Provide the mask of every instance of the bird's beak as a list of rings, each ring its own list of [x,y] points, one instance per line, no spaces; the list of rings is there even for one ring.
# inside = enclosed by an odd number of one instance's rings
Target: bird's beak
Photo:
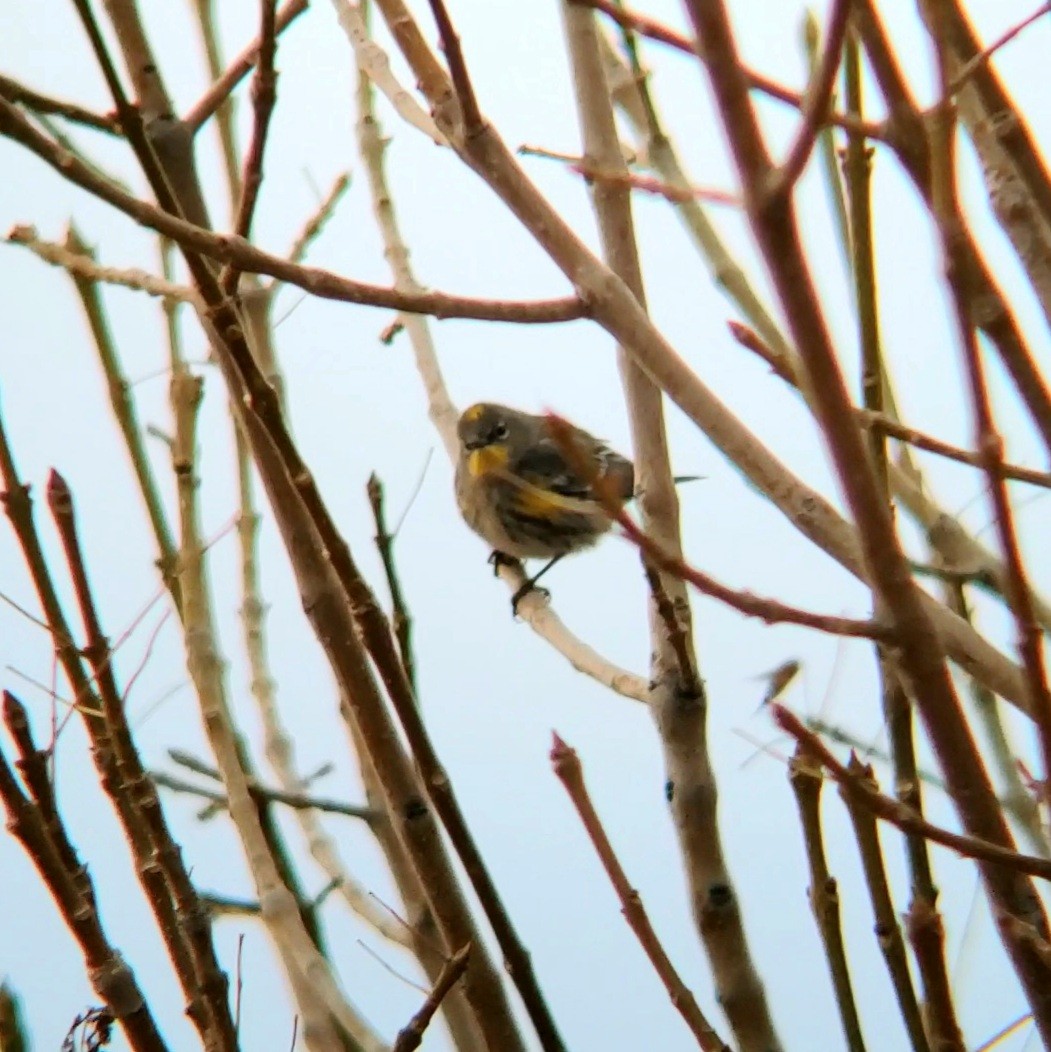
[[[500,470],[505,467],[508,459],[506,448],[489,444],[490,445],[474,446],[466,445],[470,452],[467,459],[468,469],[472,477],[479,478]]]

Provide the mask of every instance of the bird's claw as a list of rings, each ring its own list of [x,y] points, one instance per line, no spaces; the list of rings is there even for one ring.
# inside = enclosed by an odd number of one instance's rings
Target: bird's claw
[[[550,592],[546,589],[535,584],[533,579],[529,579],[512,594],[511,601],[512,613],[514,617],[518,617],[518,606],[521,600],[530,593],[535,592],[546,599],[550,599]]]
[[[511,598],[512,613],[514,617],[518,616],[517,612],[518,606],[522,599],[531,592],[535,592],[545,598],[550,598],[550,593],[545,589],[536,585],[538,574],[526,580],[513,594]],[[493,566],[494,576],[499,575],[500,568],[505,567],[521,570],[523,569],[521,562],[516,558],[498,550],[494,550],[490,555],[488,561]]]
[[[498,550],[493,550],[488,558],[488,562],[493,566],[494,576],[498,576],[502,566],[513,567],[520,564],[516,558]]]

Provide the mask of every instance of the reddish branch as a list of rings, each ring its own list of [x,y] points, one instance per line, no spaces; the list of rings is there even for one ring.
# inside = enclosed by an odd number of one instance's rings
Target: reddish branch
[[[244,162],[241,183],[241,192],[233,229],[235,235],[246,239],[250,236],[253,218],[263,177],[263,162],[268,132],[276,98],[276,75],[274,66],[276,51],[275,0],[261,0],[261,18],[260,41],[256,71],[252,81],[251,96],[254,117],[252,134]],[[236,289],[239,275],[237,269],[227,264],[221,273],[220,284],[225,294],[230,295]]]
[[[755,113],[724,0],[686,0],[697,37],[703,42],[709,77],[743,187],[752,229],[780,300],[793,343],[799,348],[815,412],[828,444],[844,496],[857,526],[867,572],[878,604],[897,628],[896,659],[912,700],[920,714],[964,826],[970,835],[993,843],[1010,855],[1014,844],[976,743],[964,716],[947,664],[945,653],[919,587],[914,582],[885,497],[872,470],[864,438],[859,429],[804,252],[791,199],[772,198],[765,192],[774,168]],[[993,909],[1022,916],[1046,933],[1048,923],[1034,886],[1016,870],[986,862],[980,867]],[[1045,1040],[1051,1040],[1051,974],[1045,963],[1020,942],[1007,940],[1006,946]]]
[[[392,1047],[392,1052],[411,1052],[421,1046],[424,1033],[446,996],[460,979],[466,969],[470,952],[469,943],[454,954],[446,963],[425,1002],[405,1027],[400,1030]]]
[[[962,242],[960,249],[969,271],[968,284],[974,303],[974,320],[997,349],[1047,448],[1051,451],[1051,390],[993,273],[982,256],[977,243],[967,228],[958,231]],[[869,62],[891,116],[888,123],[894,134],[887,139],[929,208],[933,213],[932,162],[927,118],[913,96],[873,0],[855,0],[855,18]],[[1028,179],[1038,188],[1041,182],[1039,172],[1030,172],[1029,168],[1042,169],[1042,165],[1035,162],[1025,142],[1024,121],[1014,121],[1015,137],[1023,140],[1019,148],[1030,163],[1025,169]],[[1010,108],[1002,98],[992,106],[995,113]],[[1051,216],[1051,203],[1046,214]]]
[[[1045,778],[1051,777],[1051,696],[1045,663],[1042,632],[1036,618],[1032,596],[1004,475],[1004,444],[995,422],[983,360],[972,315],[974,298],[968,282],[970,276],[955,174],[954,125],[950,103],[944,102],[935,109],[930,121],[933,161],[932,188],[935,213],[972,402],[976,445],[989,488],[1006,569],[1006,596],[1018,630],[1018,645],[1029,686],[1029,711],[1035,723],[1043,757]],[[939,41],[938,49],[943,85],[947,82],[944,47]]]
[[[195,132],[213,115],[245,76],[249,73],[258,60],[263,40],[262,36],[246,48],[184,116],[183,123]],[[278,35],[300,14],[307,9],[309,0],[291,0],[276,13],[274,32]]]
[[[802,110],[802,122],[784,163],[773,180],[768,192],[773,196],[787,196],[805,168],[820,130],[827,122],[832,106],[832,100],[851,8],[851,0],[834,0],[829,20],[824,50],[805,95]]]
[[[461,108],[461,115],[465,134],[469,138],[479,131],[484,123],[462,51],[459,38],[443,0],[429,0],[430,5],[439,33],[443,50],[449,67],[449,72],[455,92]]]
[[[612,0],[568,0],[568,2],[600,11],[623,28],[664,44],[692,57],[696,57],[697,49],[693,40],[686,36],[645,15],[620,6]],[[747,67],[743,67],[751,88],[776,100],[801,110],[805,107],[805,96]],[[880,140],[886,137],[886,131],[882,125],[864,121],[854,115],[826,111],[822,120],[830,124],[859,132],[872,139]],[[702,62],[707,60],[701,54]]]
[[[83,865],[78,863],[57,812],[51,810],[50,790],[45,808],[24,794],[5,758],[0,751],[0,798],[7,816],[7,827],[19,841],[37,869],[82,952],[93,988],[120,1024],[133,1052],[166,1052],[167,1047],[132,971],[108,940],[95,907],[95,896]],[[9,727],[16,721],[26,722],[24,709],[14,696],[5,691],[3,702],[4,718]],[[28,738],[29,753],[37,752]]]
[[[103,719],[91,737],[112,749],[128,806],[122,814],[140,875],[190,1006],[189,1013],[219,1049],[233,1049],[237,1041],[227,1003],[228,981],[216,958],[209,922],[169,828],[153,782],[143,765],[126,719],[125,696],[121,694],[112,661],[113,652],[101,624],[80,543],[72,496],[64,478],[52,469],[48,480],[47,499],[68,564],[86,640],[82,653],[91,667]],[[87,720],[90,730],[95,721]]]
[[[849,795],[877,815],[905,832],[920,835],[933,842],[949,848],[964,856],[990,862],[1046,880],[1051,880],[1051,860],[1037,856],[1025,855],[980,838],[952,833],[927,821],[896,799],[881,794],[867,778],[854,773],[845,765],[839,762],[818,736],[811,731],[789,710],[776,702],[771,705],[772,715],[778,725],[795,739],[816,762],[820,763]]]
[[[683,203],[698,200],[713,204],[739,207],[741,203],[738,195],[724,190],[691,186],[676,186],[655,177],[628,170],[613,171],[600,167],[584,157],[552,151],[539,147],[521,145],[517,151],[520,155],[537,157],[564,162],[570,170],[579,174],[588,180],[624,186],[661,197],[673,203]]]
[[[961,448],[908,426],[883,412],[858,407],[855,411],[860,426],[880,432],[905,443],[960,463],[979,468],[985,466],[982,454]],[[791,386],[798,388],[799,378],[792,363],[771,347],[750,327],[732,319],[726,324],[737,342],[760,357],[778,377]],[[1003,461],[999,467],[1005,477],[1044,488],[1051,488],[1051,473]]]
[[[892,641],[894,634],[890,627],[874,621],[818,614],[792,607],[775,600],[732,589],[687,563],[640,529],[620,505],[616,491],[609,481],[599,476],[594,465],[575,444],[570,424],[551,413],[547,418],[553,435],[575,471],[589,484],[611,518],[618,522],[628,539],[661,569],[690,584],[703,593],[727,604],[746,616],[757,617],[769,623],[782,622],[796,624],[837,635]]]
[[[22,105],[36,113],[60,116],[65,119],[92,129],[114,135],[120,135],[119,124],[112,115],[98,114],[74,103],[44,95],[6,76],[0,75],[0,95],[12,102]]]
[[[529,303],[460,297],[439,292],[412,293],[353,281],[320,269],[301,266],[263,251],[242,238],[216,233],[181,219],[163,209],[134,197],[71,155],[32,126],[14,106],[0,98],[0,134],[17,141],[74,184],[112,205],[135,221],[171,238],[183,247],[236,267],[242,272],[270,275],[322,298],[448,318],[455,317],[530,323],[554,323],[586,317],[589,308],[576,296]]]
[[[664,985],[673,1004],[680,1013],[704,1052],[730,1052],[729,1047],[719,1036],[701,1011],[691,991],[685,984],[674,967],[650,922],[637,890],[633,888],[614,851],[586,787],[581,763],[576,752],[554,732],[550,756],[555,773],[565,788],[595,849],[620,902],[622,913]]]
[[[1046,2],[1025,18],[1010,28],[966,62],[950,81],[945,92],[946,96],[955,95],[975,73],[984,67],[997,52],[1045,14],[1051,13],[1051,2]]]

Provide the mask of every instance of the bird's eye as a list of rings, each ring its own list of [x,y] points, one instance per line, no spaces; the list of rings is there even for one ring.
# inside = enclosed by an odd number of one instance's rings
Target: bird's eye
[[[506,424],[500,423],[493,428],[491,433],[493,441],[503,441],[507,439],[509,433]]]

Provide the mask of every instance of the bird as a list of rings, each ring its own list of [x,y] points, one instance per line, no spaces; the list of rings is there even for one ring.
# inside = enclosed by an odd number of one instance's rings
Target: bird
[[[494,567],[511,560],[544,559],[549,561],[512,596],[513,612],[523,596],[536,587],[536,582],[564,556],[594,546],[609,530],[613,522],[587,480],[571,467],[554,436],[548,418],[485,401],[468,407],[460,416],[457,427],[459,451],[455,472],[455,492],[459,510],[467,525],[491,546]],[[624,505],[634,496],[635,474],[632,462],[583,429],[570,425],[570,434],[578,450],[592,461],[596,477],[607,480],[607,491]]]

